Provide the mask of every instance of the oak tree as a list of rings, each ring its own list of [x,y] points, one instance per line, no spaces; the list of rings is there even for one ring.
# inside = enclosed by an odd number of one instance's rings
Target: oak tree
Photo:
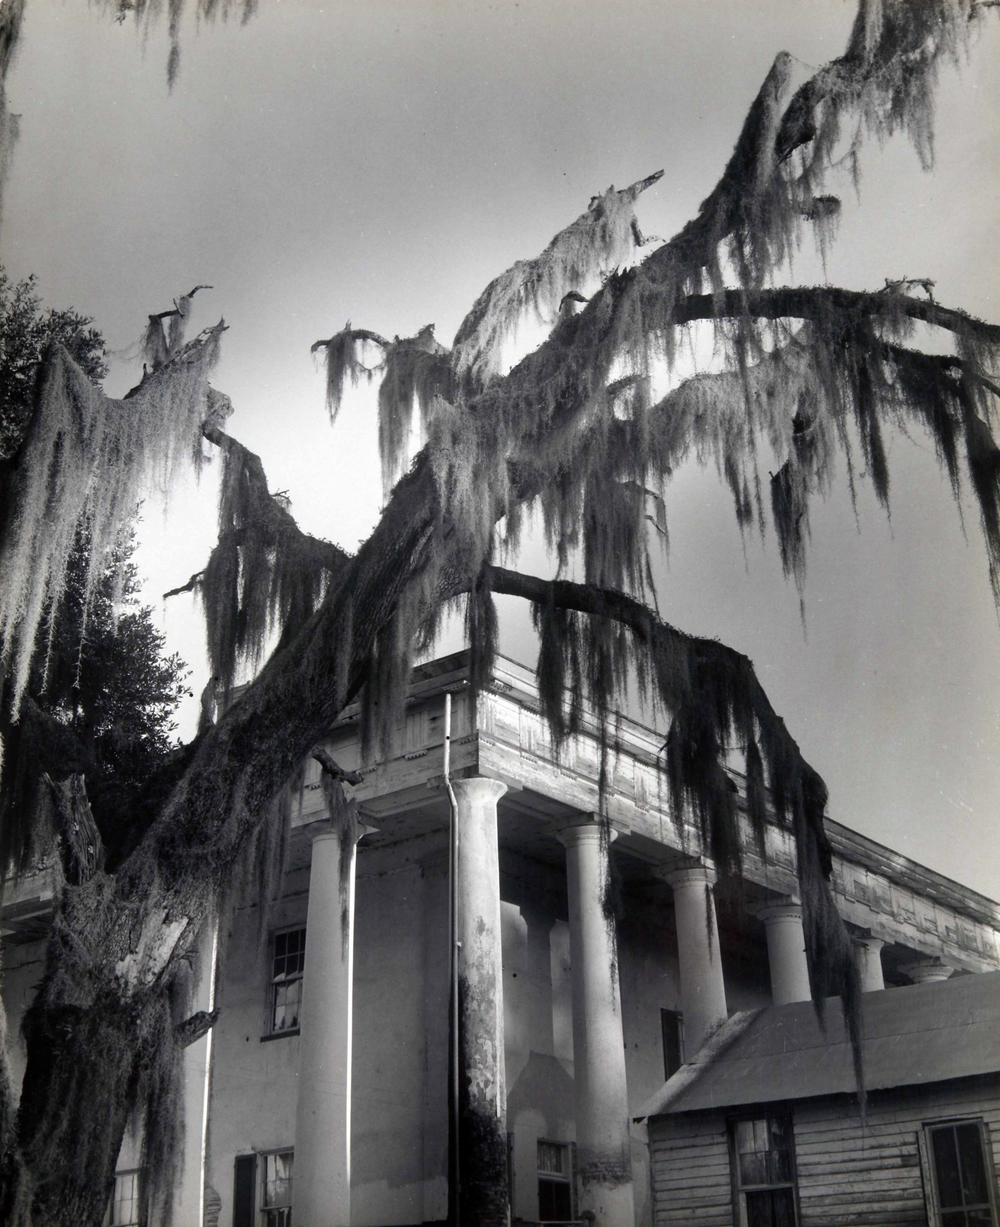
[[[242,664],[258,666],[274,629],[278,645],[225,713],[153,779],[126,856],[74,866],[56,903],[44,977],[25,1024],[28,1060],[16,1122],[0,1100],[7,1219],[55,1227],[101,1222],[128,1112],[143,1103],[148,1163],[161,1188],[169,1170],[178,1053],[185,1033],[181,989],[185,957],[223,896],[232,865],[279,827],[287,785],[348,703],[360,700],[365,753],[384,750],[405,695],[411,660],[450,602],[464,601],[477,682],[487,678],[496,636],[495,593],[531,601],[539,635],[538,684],[556,743],[574,732],[585,700],[606,720],[631,679],[660,711],[666,731],[664,769],[675,811],[691,814],[720,872],[739,874],[741,804],[759,838],[772,815],[794,832],[813,992],[842,994],[857,1049],[859,992],[850,946],[830,893],[830,851],[823,827],[826,787],[804,758],[745,655],[669,624],[654,607],[648,553],[662,515],[662,486],[687,454],[718,462],[741,524],[770,519],[786,571],[802,578],[811,501],[832,482],[834,458],[859,449],[879,499],[889,499],[888,429],[914,422],[929,433],[954,491],[967,482],[978,501],[994,593],[1000,585],[1000,453],[992,431],[1000,328],[936,300],[928,283],[890,280],[869,292],[772,282],[805,235],[832,242],[839,205],[829,173],[869,139],[904,131],[929,162],[935,79],[942,61],[962,53],[991,6],[972,0],[862,0],[844,53],[796,84],[790,55],[780,52],[750,106],[729,162],[696,214],[668,241],[646,242],[636,215],[637,200],[659,175],[602,193],[535,258],[518,262],[484,289],[447,347],[428,328],[406,339],[348,326],[313,347],[325,356],[331,416],[352,384],[376,377],[387,502],[377,527],[354,554],[300,532],[283,499],[270,494],[261,461],[227,431],[227,400],[208,384],[223,325],[184,342],[185,299],[150,324],[150,368],[130,395],[115,401],[96,390],[64,347],[49,349],[0,538],[5,709],[11,723],[49,737],[52,725],[28,700],[30,678],[44,644],[45,611],[64,592],[73,539],[85,523],[95,549],[107,550],[145,480],[168,485],[207,441],[223,455],[219,542],[192,584],[204,600],[213,673],[225,692]],[[577,566],[578,579],[524,575],[503,565],[529,507],[540,507],[555,556]],[[676,355],[685,327],[697,322],[713,327],[725,369],[681,377]],[[555,320],[546,341],[507,370],[503,346],[529,313]],[[428,441],[407,467],[406,443],[415,405]],[[760,473],[761,441],[783,458],[773,475]],[[654,375],[674,370],[665,395],[653,395]],[[81,788],[67,784],[66,806],[86,804]],[[731,785],[731,765],[747,779],[742,800]],[[948,344],[923,345],[930,331]]]

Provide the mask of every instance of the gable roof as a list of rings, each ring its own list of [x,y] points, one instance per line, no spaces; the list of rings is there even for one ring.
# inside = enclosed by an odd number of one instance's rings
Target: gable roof
[[[729,1018],[691,1062],[681,1067],[644,1106],[637,1120],[652,1116],[855,1092],[852,1058],[839,997],[825,1002],[825,1035],[810,1001],[739,1013]],[[938,1082],[956,1078],[1000,1072],[1000,971],[864,994],[864,1047],[865,1083],[868,1091]]]

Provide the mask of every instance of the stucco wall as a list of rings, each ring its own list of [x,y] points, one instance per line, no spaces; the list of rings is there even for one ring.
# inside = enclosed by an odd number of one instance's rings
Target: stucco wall
[[[359,851],[355,931],[352,1189],[352,1219],[356,1227],[381,1227],[442,1221],[447,1212],[447,858],[441,839],[427,837]],[[508,1128],[512,1135],[513,1214],[529,1221],[537,1218],[537,1139],[574,1142],[571,970],[563,868],[505,850],[501,860],[502,926]],[[257,909],[235,913],[221,963],[219,998],[221,1014],[214,1038],[208,1178],[223,1202],[218,1227],[232,1227],[233,1157],[249,1151],[294,1147],[298,1036],[263,1041],[270,966],[269,942],[259,940]],[[635,1111],[664,1080],[660,1009],[680,1009],[673,913],[664,895],[629,903],[627,918],[619,922],[619,976],[630,1105]],[[729,945],[723,929],[722,956],[733,1010],[768,1003],[766,964],[760,949],[751,960]],[[271,929],[306,923],[308,872],[303,868],[287,875],[283,897],[272,910]],[[633,1124],[633,1156],[638,1224],[653,1222],[644,1127]]]
[[[14,1095],[19,1096],[26,1060],[25,1047],[21,1032],[24,1016],[33,999],[44,969],[45,941],[21,944],[5,943],[3,949],[2,984],[7,1033],[7,1049]]]

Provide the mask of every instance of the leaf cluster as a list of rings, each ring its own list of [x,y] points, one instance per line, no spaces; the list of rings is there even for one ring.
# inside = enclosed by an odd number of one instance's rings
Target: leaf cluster
[[[90,379],[98,383],[107,373],[104,338],[89,317],[73,309],[45,308],[37,289],[37,278],[33,275],[15,283],[0,266],[0,460],[12,457],[22,442],[33,410],[36,379],[45,348],[53,341],[61,344]]]

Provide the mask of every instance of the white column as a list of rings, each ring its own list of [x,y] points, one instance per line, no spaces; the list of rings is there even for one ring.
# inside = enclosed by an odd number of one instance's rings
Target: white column
[[[205,1220],[206,1176],[205,1166],[208,1119],[210,1074],[213,1034],[211,1029],[184,1050],[183,1057],[184,1132],[182,1149],[172,1197],[173,1223],[200,1227]],[[196,985],[191,1004],[191,1013],[202,1012],[209,1014],[214,1010],[218,927],[214,918],[206,922],[199,935],[197,946]]]
[[[351,1221],[350,1186],[351,1088],[353,989],[353,937],[356,842],[368,830],[356,822],[353,807],[346,806],[339,816],[311,824],[313,834],[306,933],[306,948],[301,1015],[300,1060],[295,1142],[294,1195],[295,1220],[309,1227],[349,1227]]]
[[[507,1227],[509,1216],[509,1191],[507,1185],[507,1156],[500,900],[497,831],[497,803],[506,790],[505,784],[482,776],[453,781],[458,823],[457,911],[459,1026],[458,1222],[479,1227]]]
[[[901,971],[915,984],[944,981],[952,975],[954,969],[944,963],[938,958],[927,957],[902,966]]]
[[[703,864],[664,872],[663,876],[673,889],[686,1057],[692,1057],[708,1037],[728,1016],[713,888],[716,877],[714,870]]]
[[[589,1212],[598,1227],[634,1227],[635,1219],[627,1089],[614,918],[607,904],[609,877],[609,847],[615,833],[597,819],[573,826],[560,834],[566,853],[572,997],[577,1150],[580,1182],[580,1218]]]
[[[773,1003],[777,1005],[810,1000],[811,994],[803,928],[801,903],[790,899],[760,907],[756,912],[765,924]]]
[[[882,940],[870,935],[857,935],[853,936],[855,960],[859,973],[863,992],[881,991],[885,988],[884,975],[881,959],[881,951],[884,944]]]

